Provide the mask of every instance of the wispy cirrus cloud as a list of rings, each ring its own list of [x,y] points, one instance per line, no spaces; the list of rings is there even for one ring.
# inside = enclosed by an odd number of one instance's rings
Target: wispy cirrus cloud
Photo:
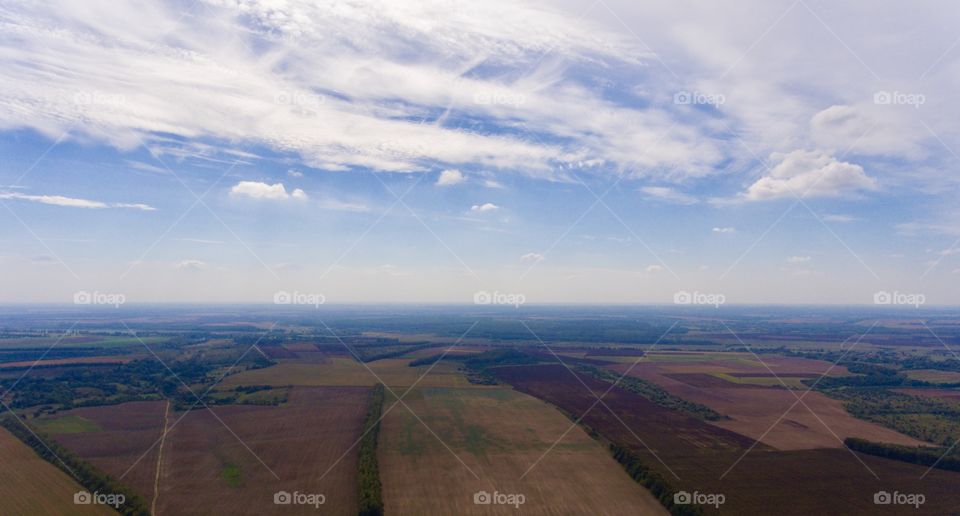
[[[0,199],[7,199],[25,201],[57,206],[91,209],[106,209],[110,208],[131,209],[146,211],[154,211],[157,209],[147,204],[139,203],[131,203],[105,202],[65,196],[59,195],[34,195],[17,192],[0,192]]]

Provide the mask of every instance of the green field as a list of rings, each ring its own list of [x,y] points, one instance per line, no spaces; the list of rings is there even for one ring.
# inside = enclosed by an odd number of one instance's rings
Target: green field
[[[71,434],[76,433],[99,432],[103,429],[93,421],[84,417],[73,415],[68,415],[62,417],[51,419],[40,419],[35,422],[36,426],[44,432],[52,434]]]

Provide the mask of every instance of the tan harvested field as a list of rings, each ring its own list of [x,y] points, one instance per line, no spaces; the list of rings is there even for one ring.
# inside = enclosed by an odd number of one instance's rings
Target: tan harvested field
[[[633,481],[612,458],[604,446],[591,438],[579,427],[575,427],[522,479],[523,474],[571,426],[571,422],[554,408],[536,399],[508,388],[480,389],[417,388],[404,399],[414,413],[428,426],[429,430],[401,404],[394,407],[383,420],[379,457],[386,513],[400,515],[445,514],[469,515],[512,514],[667,514],[662,506],[641,486]],[[518,510],[508,505],[476,505],[473,495],[480,491],[525,495],[525,503]],[[385,409],[395,400],[388,396]]]
[[[803,402],[791,408],[796,402],[794,395],[803,396],[803,392],[769,388],[747,389],[733,389],[702,390],[703,395],[689,399],[706,405],[721,413],[730,416],[732,420],[715,422],[716,425],[756,439],[762,438],[762,442],[780,450],[792,450],[843,447],[842,440],[848,437],[857,437],[874,441],[907,445],[921,445],[920,441],[873,423],[855,418],[845,410],[841,401],[829,398],[818,392],[810,392],[803,397]]]
[[[931,370],[914,370],[906,372],[906,374],[909,378],[934,383],[960,383],[960,373],[951,371]]]
[[[357,450],[350,448],[360,436],[369,389],[352,387],[324,388],[299,387],[292,390],[287,404],[277,407],[231,405],[212,408],[216,417],[207,410],[192,411],[169,432],[163,453],[157,513],[161,515],[206,514],[267,514],[279,512],[272,498],[277,491],[323,494],[327,499],[318,511],[314,506],[292,505],[282,507],[282,514],[357,514],[356,493]],[[180,414],[171,414],[171,420],[176,421]]]
[[[919,446],[919,441],[879,425],[855,418],[846,411],[840,401],[831,399],[817,392],[804,393],[807,389],[797,382],[802,374],[814,378],[828,371],[830,375],[848,373],[842,366],[831,369],[831,363],[806,359],[768,356],[762,359],[775,373],[785,375],[783,381],[794,390],[784,389],[765,367],[761,369],[731,361],[711,359],[701,363],[667,364],[659,362],[640,362],[630,370],[630,375],[658,384],[669,392],[684,399],[705,405],[731,418],[713,424],[763,442],[772,447],[783,450],[794,450],[843,447],[842,440],[848,437],[858,437],[875,441]],[[619,364],[609,367],[618,372],[628,371],[629,365]],[[741,380],[761,377],[769,385]],[[797,403],[797,396],[804,396],[803,403]],[[740,379],[733,375],[750,375]]]
[[[161,435],[166,402],[161,401],[133,402],[116,405],[78,408],[56,414],[53,418],[44,418],[44,426],[56,420],[69,421],[82,418],[93,423],[100,430],[92,431],[49,432],[54,439],[98,468],[116,478],[123,477],[121,481],[148,501],[153,494],[154,478],[158,449],[155,444]],[[72,424],[60,429],[66,430],[77,425]]]
[[[84,489],[73,478],[48,462],[36,455],[36,453],[5,429],[0,428],[0,455],[3,463],[0,469],[0,499],[3,505],[3,515],[8,516],[63,515],[75,515],[80,516],[117,514],[103,505],[77,505],[73,503],[73,494]]]
[[[409,367],[410,358],[386,359],[362,364],[351,358],[341,357],[331,357],[325,363],[303,363],[299,361],[282,361],[278,364],[267,368],[251,370],[227,377],[221,384],[221,388],[230,388],[240,385],[289,385],[312,386],[372,386],[381,381],[386,385],[393,387],[406,387],[412,385],[429,369],[429,365]],[[437,364],[417,385],[428,387],[466,387],[470,385],[465,376],[457,370],[458,364],[445,361]]]
[[[27,361],[9,362],[0,364],[0,369],[22,368],[52,366],[77,365],[100,364],[121,364],[131,362],[135,357],[129,356],[96,356],[94,357],[82,357],[58,359],[52,359],[36,361]]]
[[[450,347],[440,346],[415,350],[403,356],[412,359],[430,357],[436,355],[445,353],[449,356],[460,356],[476,354],[484,351],[489,348],[469,347],[456,346]]]

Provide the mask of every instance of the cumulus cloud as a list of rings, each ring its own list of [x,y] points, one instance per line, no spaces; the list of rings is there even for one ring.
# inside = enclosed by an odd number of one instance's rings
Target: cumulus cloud
[[[496,211],[500,207],[492,203],[483,203],[485,204],[474,205],[469,209],[473,212],[482,213]]]
[[[9,199],[27,201],[50,205],[91,209],[120,208],[147,211],[155,211],[155,208],[149,205],[141,203],[109,203],[79,198],[68,197],[59,195],[32,195],[15,192],[0,192],[0,199]]]
[[[268,184],[263,182],[249,181],[241,181],[231,188],[230,195],[247,197],[255,199],[278,200],[287,200],[289,199],[302,200],[308,199],[306,193],[302,190],[298,188],[289,194],[282,183]]]
[[[463,183],[466,179],[464,175],[457,169],[446,169],[441,172],[435,184],[438,186],[451,186]]]
[[[736,229],[733,227],[715,227],[711,229],[713,233],[724,234],[731,234],[736,232]]]
[[[542,261],[546,258],[541,253],[530,252],[525,254],[520,257],[520,260],[525,263],[537,263]]]
[[[648,197],[672,203],[687,205],[695,204],[699,201],[696,198],[670,187],[658,186],[646,186],[639,189],[641,192],[646,193]]]
[[[773,199],[795,195],[799,197],[835,197],[861,190],[868,190],[876,188],[876,181],[867,175],[860,165],[840,161],[829,155],[816,151],[797,150],[787,154],[775,154],[773,159],[779,159],[779,163],[772,169],[768,175],[761,178],[750,186],[744,196],[747,200],[762,200]]]
[[[207,264],[203,261],[192,259],[187,259],[178,262],[174,265],[177,270],[190,271],[195,271],[205,269]]]

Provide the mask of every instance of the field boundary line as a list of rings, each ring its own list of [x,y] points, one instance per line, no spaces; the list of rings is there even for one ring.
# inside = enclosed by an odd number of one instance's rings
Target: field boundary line
[[[161,439],[158,451],[158,458],[155,472],[154,487],[154,495],[152,500],[150,514],[156,516],[156,506],[159,495],[159,488],[164,445],[167,434],[168,419],[171,402],[167,400],[164,413],[163,422],[163,430],[161,435]]]

